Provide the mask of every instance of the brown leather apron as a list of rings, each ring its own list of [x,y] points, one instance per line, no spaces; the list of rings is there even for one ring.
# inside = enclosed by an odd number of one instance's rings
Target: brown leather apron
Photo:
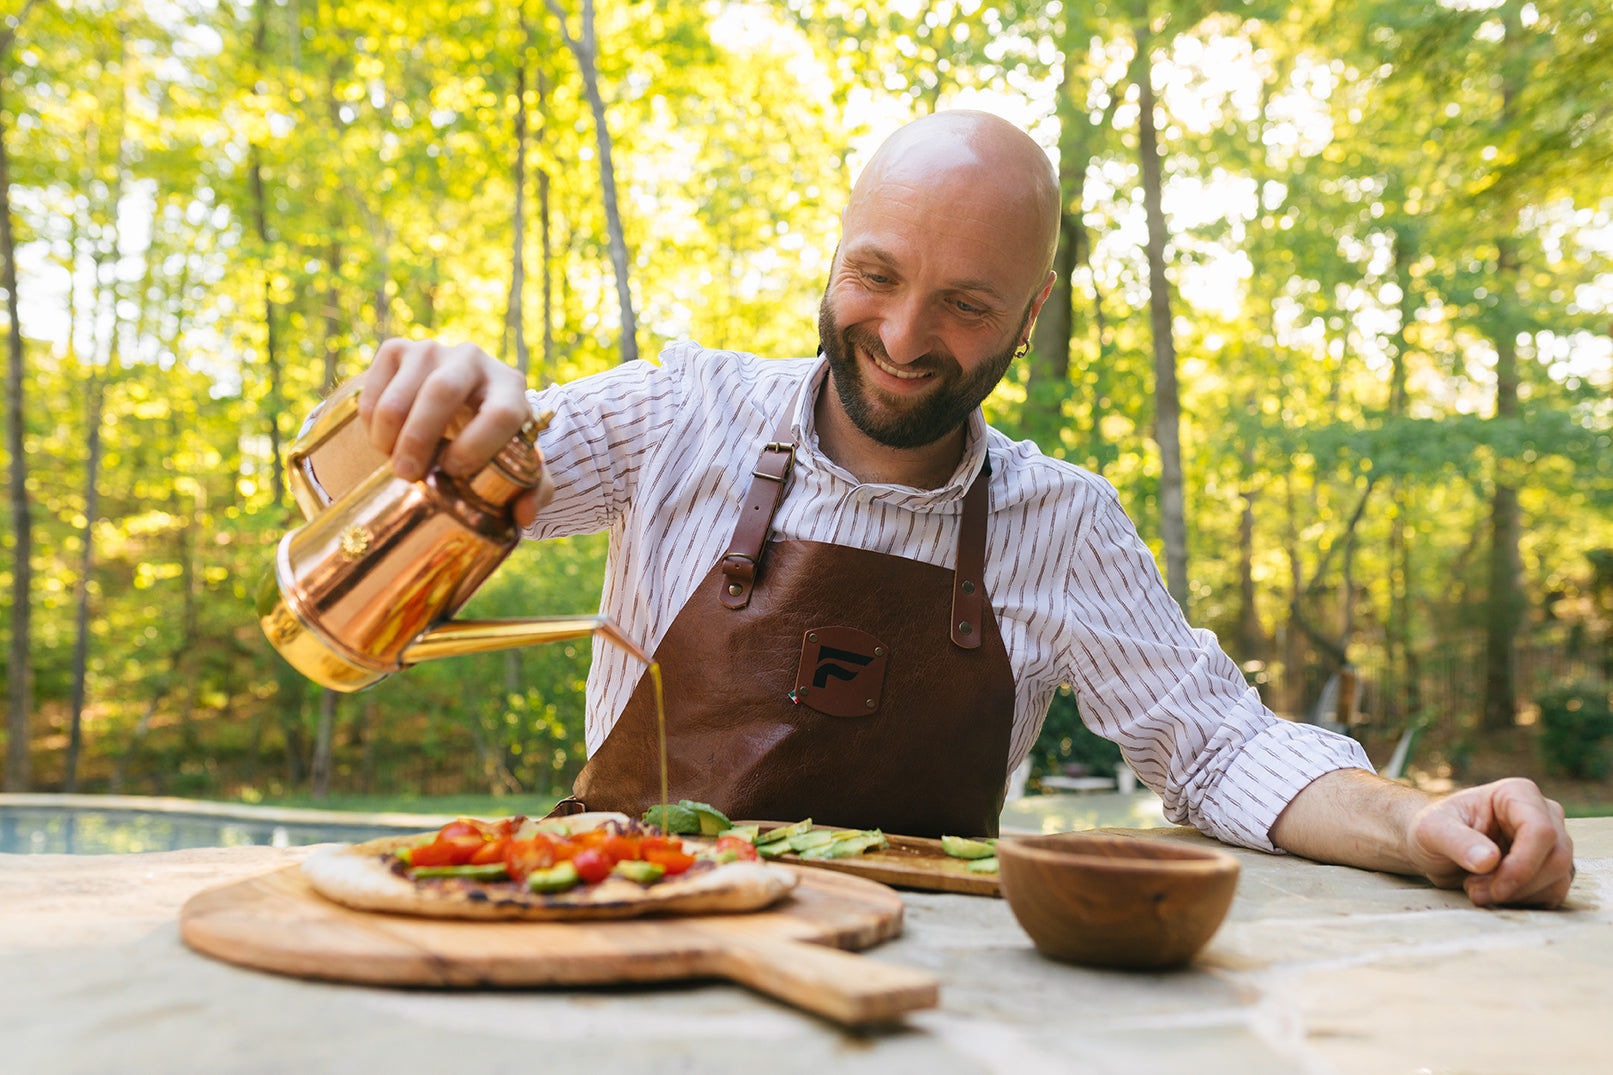
[[[773,441],[764,448],[729,553],[707,573],[656,649],[664,680],[669,796],[709,803],[733,818],[814,822],[912,835],[996,835],[1002,806],[1015,695],[1011,665],[982,583],[989,466],[983,466],[965,498],[957,568],[950,570],[906,558],[815,541],[766,541],[768,528],[787,481],[795,445]],[[637,818],[660,801],[659,735],[651,676],[643,675],[616,725],[583,769],[563,810],[619,810]]]

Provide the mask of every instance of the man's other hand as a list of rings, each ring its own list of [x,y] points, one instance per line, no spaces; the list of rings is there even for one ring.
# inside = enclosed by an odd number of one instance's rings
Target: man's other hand
[[[1448,888],[1462,887],[1477,906],[1512,905],[1554,908],[1567,896],[1574,872],[1572,842],[1566,831],[1562,806],[1544,796],[1532,780],[1511,778],[1456,792],[1427,804],[1412,817],[1407,840],[1407,851],[1417,869],[1437,885]]]

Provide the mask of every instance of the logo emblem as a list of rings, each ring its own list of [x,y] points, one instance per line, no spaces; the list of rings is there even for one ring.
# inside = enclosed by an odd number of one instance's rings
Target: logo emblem
[[[364,556],[369,548],[371,537],[369,532],[362,526],[356,524],[349,526],[340,532],[338,541],[339,547],[344,557],[350,560],[356,560]]]
[[[851,627],[831,626],[805,632],[795,688],[789,695],[791,701],[830,716],[853,717],[870,715],[879,708],[888,657],[888,647],[871,635]]]

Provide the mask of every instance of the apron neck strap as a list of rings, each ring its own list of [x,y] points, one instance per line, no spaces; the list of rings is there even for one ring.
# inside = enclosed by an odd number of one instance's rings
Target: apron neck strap
[[[786,411],[771,440],[762,447],[729,548],[719,563],[725,580],[720,595],[723,606],[735,610],[746,608],[757,580],[757,572],[776,510],[783,496],[793,464],[795,448],[790,412]],[[990,459],[988,453],[964,497],[961,525],[954,569],[952,613],[949,629],[952,641],[961,648],[974,649],[980,647],[984,588],[983,584],[989,492]]]
[[[780,502],[792,468],[795,448],[790,412],[786,410],[771,441],[764,445],[752,474],[752,479],[728,549],[719,563],[725,580],[720,595],[723,605],[732,610],[744,609],[748,604],[755,584],[757,570],[768,536],[772,520]]]

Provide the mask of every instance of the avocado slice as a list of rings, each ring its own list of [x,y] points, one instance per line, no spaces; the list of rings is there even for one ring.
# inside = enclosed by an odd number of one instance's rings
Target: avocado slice
[[[882,832],[878,830],[869,830],[864,832],[854,832],[849,838],[836,840],[804,850],[801,854],[802,859],[831,859],[848,858],[887,846],[887,842]]]
[[[701,834],[702,828],[699,816],[684,803],[652,806],[645,812],[643,820],[647,823],[659,827],[666,835],[681,834]]]
[[[535,871],[527,876],[527,886],[530,891],[538,893],[548,893],[564,891],[576,886],[581,881],[576,869],[571,860],[564,860],[549,868]]]
[[[412,868],[409,875],[411,879],[448,878],[461,878],[486,882],[505,880],[509,877],[506,864],[502,862],[479,864],[448,865]]]
[[[792,837],[806,833],[812,830],[813,823],[811,817],[801,821],[772,829],[759,835],[755,842],[759,848],[764,845],[787,840]]]
[[[966,869],[968,873],[993,874],[998,873],[998,861],[996,857],[992,857],[972,860],[967,863]]]
[[[789,837],[787,842],[791,850],[799,853],[813,847],[830,844],[834,841],[833,833],[827,830],[814,830]]]
[[[733,823],[720,811],[709,804],[686,800],[680,800],[679,805],[693,812],[699,827],[694,832],[706,836],[716,836],[733,827]]]
[[[660,880],[665,875],[665,868],[662,864],[640,860],[621,860],[613,866],[612,873],[625,877],[642,885],[648,885]]]
[[[994,856],[995,848],[992,842],[954,836],[942,835],[941,840],[943,851],[950,857],[973,860],[985,859]]]

